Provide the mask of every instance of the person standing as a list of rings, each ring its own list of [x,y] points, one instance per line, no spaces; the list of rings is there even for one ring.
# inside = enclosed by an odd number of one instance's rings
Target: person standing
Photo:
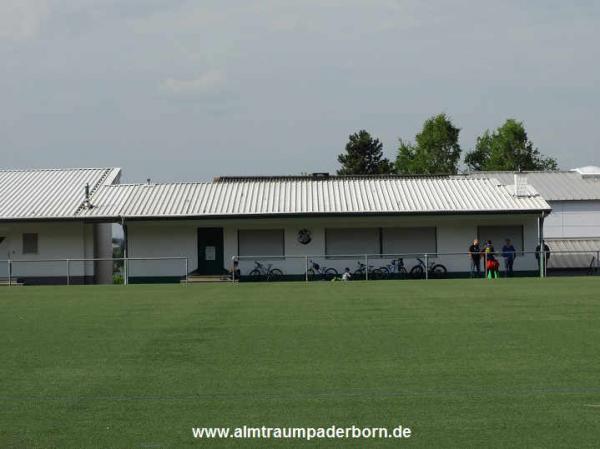
[[[471,274],[472,278],[476,273],[479,277],[481,274],[481,250],[478,239],[474,239],[471,246],[469,246],[468,250],[468,254],[471,261]]]
[[[507,277],[512,277],[513,273],[513,269],[514,261],[516,257],[516,249],[512,244],[511,240],[507,238],[503,247],[502,248],[502,256],[504,259],[505,271]]]
[[[543,251],[545,256],[544,267],[544,271],[546,271],[548,266],[549,258],[550,260],[550,249],[548,245],[544,242],[543,247]],[[535,253],[535,257],[539,268],[540,262],[541,246],[539,244],[536,246]]]
[[[486,275],[488,279],[498,278],[499,263],[496,258],[495,249],[491,240],[487,240],[484,248]]]
[[[544,242],[543,248],[544,247],[545,260],[546,264],[548,263],[550,256],[550,249],[548,245]],[[541,248],[539,244],[536,246],[535,253],[535,257],[538,262],[540,258]]]

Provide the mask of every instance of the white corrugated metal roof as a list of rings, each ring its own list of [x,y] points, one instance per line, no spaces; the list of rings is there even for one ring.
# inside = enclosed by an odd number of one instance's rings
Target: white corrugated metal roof
[[[596,263],[596,258],[600,249],[600,239],[569,238],[571,239],[545,239],[550,249],[551,254],[547,268],[586,268],[590,267],[592,263]]]
[[[572,172],[576,172],[584,176],[600,176],[600,167],[598,166],[593,165],[589,165],[587,166],[581,167],[570,170]]]
[[[279,177],[251,178],[225,178],[209,183],[132,184],[101,186],[92,198],[94,208],[79,211],[78,217],[102,217],[146,218],[293,215],[378,214],[527,212],[550,210],[550,206],[537,194],[516,198],[508,188],[491,179],[486,178],[452,177],[409,178],[397,177],[333,177],[322,179],[307,177]]]
[[[584,176],[580,173],[573,171],[568,172],[524,172],[523,175],[527,177],[528,183],[536,189],[545,200],[552,201],[600,200],[600,177],[588,176]],[[494,178],[507,185],[512,185],[514,182],[514,172],[478,172],[471,175],[476,177],[484,176]]]
[[[120,169],[113,168],[91,169],[46,169],[24,170],[0,170],[0,220],[27,220],[67,218],[74,219],[84,200],[84,191],[86,183],[90,185],[90,193],[93,195],[101,185],[114,182],[120,174]]]

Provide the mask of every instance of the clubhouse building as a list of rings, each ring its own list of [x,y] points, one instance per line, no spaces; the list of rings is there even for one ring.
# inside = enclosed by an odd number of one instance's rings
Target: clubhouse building
[[[304,276],[307,258],[342,271],[346,267],[353,269],[366,256],[369,264],[380,266],[402,256],[408,269],[427,253],[428,260],[444,264],[450,275],[469,275],[470,265],[465,253],[472,239],[492,240],[498,248],[509,237],[521,255],[514,269],[523,272],[536,272],[537,264],[533,253],[544,233],[544,225],[552,208],[539,192],[518,175],[506,180],[487,175],[420,177],[381,176],[342,177],[319,173],[307,176],[257,177],[220,177],[208,182],[120,184],[120,168],[101,169],[21,170],[0,170],[0,279],[10,266],[14,277],[25,283],[57,283],[64,279],[64,259],[70,259],[71,283],[103,283],[111,281],[111,263],[100,260],[78,260],[109,258],[111,253],[111,229],[115,223],[123,227],[126,255],[131,258],[187,258],[186,272],[201,276],[220,275],[230,269],[234,258],[238,259],[242,277],[253,268],[256,260],[277,267],[287,276]],[[136,281],[178,281],[184,275],[180,259],[131,260],[128,275]]]

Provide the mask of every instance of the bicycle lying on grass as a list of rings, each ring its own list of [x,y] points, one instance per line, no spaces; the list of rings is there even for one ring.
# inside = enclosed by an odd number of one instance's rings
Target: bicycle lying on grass
[[[269,281],[275,281],[279,280],[283,277],[283,273],[280,269],[276,268],[272,268],[272,264],[265,265],[259,262],[260,261],[255,261],[255,268],[249,273],[249,277],[253,280],[260,281],[264,280]]]
[[[338,271],[334,268],[322,266],[310,259],[310,267],[307,272],[309,280],[314,280],[321,279],[330,281],[338,276]]]

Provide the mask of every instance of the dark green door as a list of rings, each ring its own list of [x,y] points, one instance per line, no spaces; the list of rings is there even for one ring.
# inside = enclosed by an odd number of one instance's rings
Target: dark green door
[[[223,274],[224,270],[223,249],[223,228],[198,228],[198,273],[202,275],[218,275]]]

